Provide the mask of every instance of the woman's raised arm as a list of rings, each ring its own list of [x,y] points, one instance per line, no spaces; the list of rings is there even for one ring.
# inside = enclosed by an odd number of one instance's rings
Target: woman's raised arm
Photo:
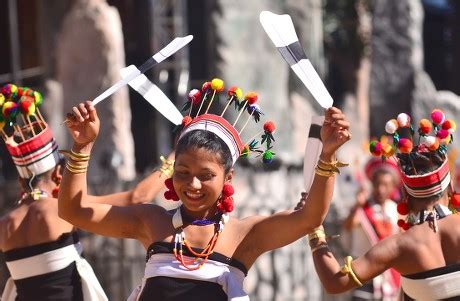
[[[156,206],[146,205],[140,205],[124,207],[119,207],[98,202],[91,202],[91,198],[87,194],[86,170],[91,150],[99,132],[99,120],[95,109],[89,101],[73,108],[74,115],[68,118],[66,122],[74,142],[71,152],[69,156],[60,187],[59,195],[58,199],[59,203],[59,216],[76,226],[88,231],[107,236],[125,238],[133,238],[141,240],[148,239],[143,221],[143,217],[147,212],[151,215],[162,210]]]
[[[323,144],[323,148],[320,158],[322,168],[316,172],[314,180],[311,189],[304,206],[300,210],[282,212],[269,217],[260,217],[249,219],[253,224],[252,228],[247,235],[246,240],[254,242],[253,247],[258,250],[253,254],[257,256],[264,252],[284,246],[291,243],[310,232],[316,227],[321,225],[328,211],[333,193],[335,180],[333,174],[328,169],[337,164],[335,153],[338,148],[352,137],[348,131],[349,127],[349,123],[345,118],[344,114],[337,108],[332,107],[327,109],[324,124],[321,130],[321,137]]]

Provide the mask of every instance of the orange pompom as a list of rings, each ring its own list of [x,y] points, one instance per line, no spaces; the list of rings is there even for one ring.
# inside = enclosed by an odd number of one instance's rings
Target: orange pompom
[[[245,100],[251,105],[256,103],[258,99],[258,97],[257,93],[253,92],[250,92],[245,95]]]
[[[263,128],[265,132],[274,133],[275,129],[276,129],[275,124],[271,121],[267,121],[266,123],[265,121]]]
[[[409,153],[411,152],[413,148],[413,144],[411,140],[406,138],[400,138],[398,142],[398,149],[399,149],[401,153]]]
[[[427,135],[431,133],[432,129],[432,123],[427,119],[421,119],[419,123],[419,129],[421,133]]]
[[[184,116],[182,120],[182,126],[185,127],[189,125],[192,121],[193,120],[192,117],[188,116]]]

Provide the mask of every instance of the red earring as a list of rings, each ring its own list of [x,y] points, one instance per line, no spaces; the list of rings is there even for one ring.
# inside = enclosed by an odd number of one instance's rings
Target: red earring
[[[228,213],[233,211],[234,209],[234,202],[232,197],[234,193],[234,188],[231,184],[227,183],[225,183],[222,192],[221,197],[217,205],[218,210],[223,213]]]
[[[409,209],[408,205],[406,201],[401,201],[401,202],[397,204],[397,211],[400,215],[405,216],[409,214]],[[397,225],[403,229],[406,230],[408,230],[411,226],[409,223],[402,219],[400,219],[397,221]]]
[[[165,185],[168,190],[166,191],[165,191],[164,195],[165,199],[175,201],[179,201],[179,198],[177,194],[174,189],[173,182],[172,178],[169,178],[165,180]]]

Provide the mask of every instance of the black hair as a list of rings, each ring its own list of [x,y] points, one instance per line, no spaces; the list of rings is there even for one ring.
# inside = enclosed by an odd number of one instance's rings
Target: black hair
[[[63,169],[65,166],[65,158],[60,156],[58,161],[55,167],[51,169],[38,175],[36,175],[30,178],[27,178],[23,179],[24,182],[28,189],[31,189],[31,187],[34,187],[39,183],[50,179],[51,175],[54,171],[54,170],[59,164]]]
[[[404,153],[398,153],[397,155],[399,159],[400,167],[403,173],[407,175],[422,175],[428,173],[437,169],[442,165],[445,160],[445,156],[437,152],[416,152],[414,151],[408,154]]]
[[[399,159],[400,167],[403,173],[407,175],[422,175],[433,171],[439,168],[444,162],[446,158],[445,155],[438,152],[418,152],[414,151],[408,154],[404,153],[398,153],[397,156]],[[447,190],[445,190],[435,195],[427,198],[416,198],[409,196],[410,199],[415,199],[421,201],[435,201],[442,197]]]
[[[212,153],[218,154],[220,162],[224,167],[225,173],[226,174],[231,170],[233,163],[232,156],[230,151],[228,147],[222,139],[212,132],[203,130],[193,130],[183,135],[179,140],[176,146],[175,153],[177,157],[182,153],[190,149],[204,149]]]

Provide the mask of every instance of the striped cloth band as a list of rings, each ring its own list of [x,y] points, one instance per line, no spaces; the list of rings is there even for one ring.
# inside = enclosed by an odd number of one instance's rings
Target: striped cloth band
[[[31,178],[32,176],[41,174],[54,168],[59,162],[58,146],[48,125],[44,123],[44,129],[35,136],[23,142],[16,144],[6,143],[7,149],[11,156],[21,178]]]
[[[187,133],[194,130],[203,130],[212,132],[222,139],[225,143],[229,149],[232,156],[233,165],[239,157],[243,148],[243,144],[239,135],[235,128],[231,125],[228,121],[221,117],[213,114],[203,114],[193,119],[193,120],[182,132],[179,139],[180,139]]]
[[[411,196],[418,198],[424,198],[433,196],[442,192],[450,185],[450,173],[449,169],[448,160],[446,159],[442,165],[437,169],[433,171],[423,175],[408,175],[402,174],[403,183],[406,190]]]

